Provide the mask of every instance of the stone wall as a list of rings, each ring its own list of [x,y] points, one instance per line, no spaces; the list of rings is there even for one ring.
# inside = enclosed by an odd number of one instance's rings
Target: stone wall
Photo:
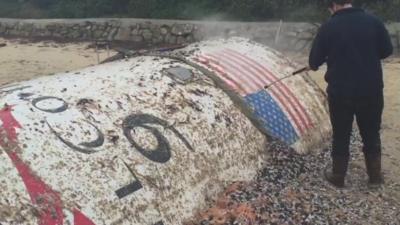
[[[301,23],[257,22],[246,23],[242,22],[183,21],[171,20],[122,19],[60,19],[38,20],[0,19],[0,36],[9,37],[24,37],[74,41],[126,41],[145,45],[176,44],[189,43],[214,37],[243,36],[262,43],[284,50],[300,51],[307,50],[318,28],[319,24]],[[400,23],[387,24],[397,52],[400,52]]]

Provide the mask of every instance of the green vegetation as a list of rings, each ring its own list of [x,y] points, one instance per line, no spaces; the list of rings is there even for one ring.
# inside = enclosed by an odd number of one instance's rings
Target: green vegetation
[[[329,15],[322,0],[0,0],[0,17],[23,18],[77,18],[100,17],[123,17],[146,18],[177,19],[211,19],[234,20],[253,21],[266,20],[311,21],[319,21]],[[355,0],[355,4],[362,7],[386,20],[396,21],[400,21],[400,0]]]

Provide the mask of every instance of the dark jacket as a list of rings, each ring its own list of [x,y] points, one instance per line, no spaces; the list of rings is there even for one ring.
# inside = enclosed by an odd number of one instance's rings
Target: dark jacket
[[[366,13],[362,9],[354,8],[349,8],[338,11],[331,17],[329,21],[322,25],[313,43],[309,59],[309,65],[312,70],[316,70],[325,62],[327,62],[328,69],[324,79],[328,82],[327,94],[347,97],[357,97],[370,96],[383,91],[383,82],[381,60],[392,54],[393,49],[388,32],[383,23],[375,17]]]

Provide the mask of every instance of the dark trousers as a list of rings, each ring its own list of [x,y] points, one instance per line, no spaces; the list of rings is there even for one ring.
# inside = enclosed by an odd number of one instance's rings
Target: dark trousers
[[[381,146],[380,133],[382,112],[384,107],[384,103],[383,93],[368,97],[342,97],[329,95],[328,99],[329,103],[331,123],[333,130],[332,157],[342,157],[349,158],[349,147],[353,121],[355,116],[357,122],[364,146],[363,149],[364,154],[368,156],[373,156],[381,154]]]

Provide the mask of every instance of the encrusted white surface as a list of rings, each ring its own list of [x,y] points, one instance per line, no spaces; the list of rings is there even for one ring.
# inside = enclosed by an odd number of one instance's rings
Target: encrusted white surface
[[[262,166],[266,156],[265,137],[250,121],[234,103],[230,97],[202,72],[182,62],[164,57],[143,56],[88,68],[80,71],[46,77],[1,88],[0,105],[12,107],[12,114],[22,127],[17,129],[18,145],[16,149],[3,144],[0,154],[0,224],[38,224],[41,204],[33,204],[23,182],[8,153],[15,152],[32,173],[61,197],[65,224],[74,224],[73,212],[77,209],[95,224],[113,224],[152,225],[160,221],[166,224],[181,224],[182,220],[191,216],[195,210],[205,206],[205,197],[215,197],[226,183],[237,180],[251,180]],[[297,76],[283,81],[297,96],[312,119],[313,127],[292,146],[301,153],[320,146],[329,135],[329,125],[322,92],[304,76]],[[198,43],[176,52],[184,54],[186,59],[194,62],[197,55],[223,48],[232,48],[257,60],[268,62],[276,77],[283,77],[295,70],[295,65],[270,49],[241,39],[225,40]],[[164,163],[154,162],[143,155],[128,140],[123,131],[123,122],[129,115],[149,114],[165,121],[169,126],[149,124],[136,128],[130,134],[139,146],[148,149],[157,148],[157,137],[150,132],[156,128],[169,142],[171,157]],[[163,73],[163,69],[178,66],[188,68],[194,73],[194,80],[186,84],[179,84]],[[54,133],[80,147],[82,142],[91,142],[99,136],[93,124],[104,134],[105,141],[101,146],[90,149],[92,153],[88,154],[74,150],[61,141]],[[134,173],[143,188],[120,199],[116,194],[117,190],[135,181]],[[50,113],[39,109],[53,109],[64,105],[60,99],[68,103],[68,110],[56,113]],[[39,101],[36,108],[32,103],[36,98],[50,96],[59,98]]]
[[[0,98],[0,105],[13,106],[12,114],[22,127],[17,132],[20,151],[18,155],[41,180],[61,195],[65,217],[65,224],[73,224],[72,210],[77,208],[96,224],[154,224],[159,221],[169,224],[179,224],[183,219],[191,216],[195,208],[205,206],[205,195],[210,184],[223,187],[226,182],[251,179],[261,167],[265,156],[265,138],[235,106],[225,93],[213,85],[211,81],[194,69],[173,60],[151,57],[141,57],[84,69],[77,74],[73,72],[20,83],[13,88],[28,86],[30,87],[5,94]],[[161,126],[156,126],[169,142],[172,156],[168,162],[162,163],[153,162],[145,157],[132,146],[123,134],[122,123],[127,116],[135,114],[150,114],[166,121],[180,133],[192,146],[193,150],[189,149],[171,130]],[[31,203],[23,182],[6,153],[9,149],[3,149],[0,153],[0,223],[5,224],[38,224],[37,218],[33,212],[35,205]],[[90,142],[97,138],[96,130],[86,122],[88,121],[97,126],[106,137],[103,145],[94,149],[96,153],[86,154],[70,149],[52,133],[47,123],[64,138],[77,145],[82,142]],[[54,96],[62,99],[70,105],[66,111],[58,113],[50,113],[39,110],[32,105],[32,100],[42,96]],[[199,80],[185,85],[178,84],[168,77],[162,74],[162,70],[172,66],[183,66],[193,70]],[[135,180],[123,162],[129,166],[143,185],[142,189],[121,199],[116,196],[115,191]],[[157,144],[154,134],[143,128],[137,128],[132,136],[143,147],[155,148]],[[40,102],[36,105],[42,109],[53,109],[63,104],[60,100],[48,99]],[[22,93],[34,94],[23,100],[18,96]],[[116,142],[112,143],[110,134],[120,137]],[[89,100],[85,106],[77,105],[83,99]],[[213,197],[217,193],[206,193]]]

